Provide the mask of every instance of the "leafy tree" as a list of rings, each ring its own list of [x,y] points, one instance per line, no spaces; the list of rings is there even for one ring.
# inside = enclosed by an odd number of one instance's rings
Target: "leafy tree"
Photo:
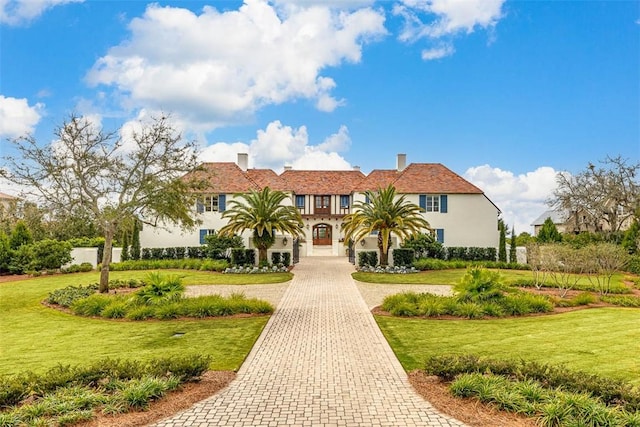
[[[228,224],[219,230],[219,236],[232,236],[248,230],[252,230],[252,241],[259,254],[259,263],[268,262],[267,251],[275,242],[275,231],[291,235],[294,239],[304,235],[302,218],[298,209],[293,206],[282,206],[281,202],[287,198],[287,194],[281,191],[272,191],[268,186],[260,191],[252,191],[248,193],[236,195],[244,201],[234,200],[229,201],[227,210],[222,214],[222,218],[228,219]]]
[[[640,250],[640,220],[636,219],[632,223],[628,230],[625,233],[622,242],[622,246],[626,249],[628,253],[632,255],[637,254]]]
[[[500,230],[499,238],[498,261],[503,262],[507,262],[506,241],[506,227],[505,223],[501,220],[499,220],[499,232]]]
[[[510,243],[509,258],[509,262],[512,263],[517,263],[517,252],[516,239],[514,226],[512,226]]]
[[[9,238],[4,232],[0,230],[0,273],[9,271],[9,264],[11,260],[11,249],[10,245]]]
[[[422,216],[420,207],[406,200],[404,195],[398,196],[395,188],[391,185],[385,189],[381,189],[377,192],[366,191],[365,195],[369,200],[369,204],[358,201],[353,204],[354,211],[343,218],[342,229],[345,233],[345,243],[351,240],[358,241],[373,233],[378,233],[378,247],[380,255],[380,264],[384,266],[388,265],[388,255],[391,238],[393,234],[404,240],[425,230],[430,230],[430,225]]]
[[[122,238],[122,244],[121,261],[127,261],[129,258],[129,242],[128,233],[124,232]]]
[[[100,228],[105,239],[100,278],[100,292],[107,292],[113,240],[121,223],[135,217],[143,218],[146,223],[160,225],[166,222],[173,222],[185,227],[191,227],[196,224],[190,212],[202,183],[187,174],[196,168],[196,143],[185,142],[165,117],[153,119],[149,122],[141,122],[139,129],[133,131],[126,137],[104,131],[85,118],[72,116],[55,131],[55,142],[41,146],[30,134],[12,141],[20,157],[4,157],[9,167],[1,172],[7,179],[25,188],[34,196],[40,196],[42,205],[46,205],[52,212],[65,212],[70,215],[78,209],[84,209]]]
[[[140,237],[140,226],[138,220],[134,218],[133,225],[132,237],[131,250],[131,259],[135,260],[139,260],[141,256]]]
[[[526,246],[531,242],[535,240],[533,236],[531,236],[531,234],[527,232],[521,232],[515,239],[516,246]],[[512,237],[513,239],[513,234]]]
[[[33,241],[31,234],[24,221],[18,221],[12,231],[10,237],[10,245],[11,249],[16,249],[23,245],[31,244]]]
[[[30,266],[30,269],[38,271],[43,270],[49,270],[58,269],[63,265],[71,261],[72,260],[71,253],[72,248],[70,243],[66,242],[49,239],[45,239],[37,242],[31,245],[31,251],[33,258]]]
[[[543,243],[547,243],[562,242],[562,235],[558,231],[552,219],[549,216],[544,222],[537,236],[537,241]]]
[[[549,204],[586,217],[587,222],[595,231],[602,231],[601,223],[607,224],[608,231],[613,232],[619,231],[625,220],[638,214],[636,211],[640,205],[640,163],[630,164],[626,160],[619,156],[613,158],[608,156],[601,164],[601,168],[590,163],[585,170],[575,175],[564,172],[556,174],[557,186]]]

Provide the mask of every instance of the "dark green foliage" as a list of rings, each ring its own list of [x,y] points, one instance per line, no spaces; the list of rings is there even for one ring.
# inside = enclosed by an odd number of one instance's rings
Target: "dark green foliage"
[[[470,267],[459,283],[454,286],[457,300],[461,302],[480,302],[489,301],[502,298],[505,288],[502,277],[498,272],[488,270],[476,267]]]
[[[121,261],[126,261],[130,259],[129,252],[129,238],[128,233],[124,232],[122,238],[122,250],[120,258]]]
[[[446,259],[451,260],[476,261],[491,261],[495,262],[497,254],[496,248],[462,247],[449,247],[445,249],[447,254]]]
[[[631,255],[638,254],[640,251],[640,221],[637,219],[632,222],[632,223],[628,230],[624,234],[621,244]]]
[[[164,249],[163,259],[166,259],[171,260],[176,259],[176,248],[172,247],[168,247]]]
[[[506,226],[502,220],[499,220],[499,242],[498,257],[498,261],[505,262],[507,261],[506,242]]]
[[[9,237],[2,231],[0,231],[0,273],[8,272],[12,254],[10,246]]]
[[[65,288],[52,291],[47,298],[47,302],[51,304],[57,304],[64,307],[70,307],[73,302],[77,300],[91,296],[97,291],[98,287],[97,285],[90,285],[86,286],[70,286]]]
[[[557,388],[567,392],[588,394],[600,400],[607,405],[618,405],[631,412],[640,411],[640,389],[620,380],[611,379],[584,372],[571,370],[561,365],[554,365],[522,360],[503,360],[479,357],[475,355],[463,354],[465,355],[446,355],[430,356],[426,362],[425,372],[430,375],[436,375],[447,381],[451,381],[459,375],[465,373],[490,374],[501,375],[513,380],[521,381],[532,380],[537,382],[546,388]]]
[[[68,242],[47,239],[36,242],[31,245],[32,249],[33,261],[29,268],[36,271],[47,270],[54,270],[59,269],[62,265],[71,261],[71,253],[72,247]]]
[[[22,274],[30,270],[34,259],[33,253],[31,245],[22,245],[12,252],[11,258],[8,269],[11,273],[16,274]]]
[[[88,272],[93,270],[93,267],[91,263],[85,262],[84,263],[77,265],[79,264],[73,264],[68,267],[64,268],[61,268],[60,272],[65,273],[69,273]]]
[[[59,396],[69,388],[92,387],[115,391],[124,387],[123,381],[138,380],[149,377],[162,378],[176,378],[183,382],[197,380],[208,368],[211,358],[200,355],[183,355],[157,359],[145,362],[141,361],[110,359],[99,360],[87,366],[80,366],[58,365],[41,375],[27,371],[16,375],[0,376],[0,407],[5,408],[16,406],[28,396],[32,398],[39,399],[51,393],[55,393]],[[84,405],[88,405],[94,399],[85,392]],[[74,393],[76,404],[78,400],[78,393]],[[101,403],[102,399],[95,403]]]
[[[245,254],[246,264],[253,265],[255,265],[256,261],[256,253],[254,249],[245,249]]]
[[[431,234],[421,233],[412,236],[404,241],[401,245],[402,248],[409,248],[414,250],[414,254],[416,258],[427,258],[444,259],[447,253],[441,243],[437,242]]]
[[[112,264],[110,266],[110,271],[143,270],[166,269],[184,269],[208,271],[216,271],[220,272],[229,266],[228,262],[224,260],[185,259],[176,259],[172,260],[144,260],[134,261],[132,260],[124,262]]]
[[[393,260],[395,266],[411,266],[415,258],[415,253],[414,249],[410,248],[398,248],[393,251]]]
[[[164,248],[151,248],[151,259],[157,259],[155,260],[163,259],[164,257]]]
[[[150,248],[142,248],[141,259],[144,260],[149,260],[153,258],[152,256],[152,252]]]
[[[562,235],[558,231],[552,219],[549,216],[544,222],[537,236],[537,241],[540,243],[554,243],[562,241]]]
[[[512,226],[510,243],[509,256],[509,263],[517,263],[517,249],[515,231],[514,227]]]
[[[185,258],[186,252],[186,248],[184,247],[176,247],[175,250],[175,258],[179,260],[181,260]]]
[[[279,252],[272,252],[271,257],[271,261],[273,265],[277,265],[281,263],[281,253]]]
[[[242,237],[237,235],[229,236],[222,236],[216,232],[205,236],[206,250],[206,257],[214,259],[227,259],[229,250],[235,248],[244,248],[244,245]]]
[[[375,267],[378,263],[378,253],[375,251],[362,251],[358,253],[358,266],[361,267],[367,266],[371,266]]]
[[[180,300],[184,292],[185,288],[180,277],[173,275],[166,276],[157,272],[153,272],[148,275],[146,282],[149,283],[135,293],[136,300],[146,305],[160,305],[169,302],[174,302]]]
[[[631,273],[640,275],[640,255],[636,254],[638,255],[631,256],[629,259],[625,268],[625,270]]]
[[[19,220],[15,225],[9,237],[9,241],[11,249],[17,249],[21,246],[31,244],[33,241],[32,235],[24,221]]]
[[[281,255],[283,255],[283,259],[282,260],[283,264],[285,267],[289,267],[291,263],[291,253],[289,252],[285,252]]]
[[[251,266],[255,265],[255,249],[250,249],[234,248],[231,252],[231,261],[232,265],[240,266],[251,265]]]
[[[132,230],[131,253],[131,260],[138,260],[141,258],[140,235],[139,237],[140,231],[140,226],[139,221],[134,219],[133,232]]]
[[[187,247],[186,253],[186,257],[190,259],[200,259],[205,258],[206,254],[206,251],[204,246],[198,246],[194,247]]]

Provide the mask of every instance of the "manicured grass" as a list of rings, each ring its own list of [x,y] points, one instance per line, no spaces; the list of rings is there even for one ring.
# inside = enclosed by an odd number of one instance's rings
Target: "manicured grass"
[[[188,320],[132,322],[84,318],[60,312],[46,307],[41,304],[51,290],[72,285],[84,285],[98,281],[98,274],[94,272],[41,277],[22,281],[0,283],[0,374],[12,373],[28,369],[40,372],[59,363],[72,364],[83,364],[103,357],[148,359],[157,356],[167,356],[188,353],[196,353],[212,356],[211,369],[220,370],[238,369],[268,320],[266,316],[236,319]],[[204,272],[177,271],[183,278],[185,285],[225,283],[270,283],[290,277],[289,273],[269,275],[245,275],[226,275]],[[144,279],[148,272],[144,271],[112,272],[111,279]],[[176,333],[184,334],[177,338]]]
[[[566,364],[569,368],[621,379],[640,385],[640,310],[621,308],[602,308],[575,311],[562,314],[493,320],[446,320],[412,319],[376,316],[377,322],[406,371],[423,368],[427,356],[447,353],[470,353],[497,358],[534,360],[555,364]]]
[[[465,275],[468,269],[454,269],[450,270],[437,270],[423,271],[418,273],[404,274],[392,274],[356,272],[351,274],[354,280],[371,283],[392,284],[421,284],[444,285],[453,285],[459,282],[461,278]],[[505,284],[509,285],[520,282],[533,280],[533,275],[531,271],[519,270],[492,270],[500,272],[504,279]],[[618,273],[613,276],[611,283],[611,287],[621,286],[624,280],[629,277],[629,274]],[[582,285],[590,285],[588,278],[581,276],[576,287],[578,288]],[[545,282],[552,284],[553,280],[547,276]]]

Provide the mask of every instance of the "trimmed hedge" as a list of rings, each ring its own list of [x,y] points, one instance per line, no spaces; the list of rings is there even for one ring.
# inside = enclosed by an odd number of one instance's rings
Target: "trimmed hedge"
[[[141,260],[130,260],[118,263],[114,263],[110,264],[110,271],[141,270],[166,269],[181,269],[222,272],[230,265],[226,260],[194,259],[155,260],[147,259]]]

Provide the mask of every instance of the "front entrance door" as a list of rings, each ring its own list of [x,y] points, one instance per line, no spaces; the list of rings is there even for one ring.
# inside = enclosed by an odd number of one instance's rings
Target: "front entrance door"
[[[332,236],[331,232],[332,228],[329,224],[318,224],[313,227],[313,246],[324,245],[332,245]]]

